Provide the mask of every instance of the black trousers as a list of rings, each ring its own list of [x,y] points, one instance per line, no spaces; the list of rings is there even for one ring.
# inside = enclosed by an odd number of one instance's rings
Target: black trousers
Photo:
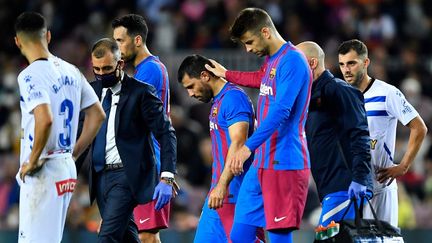
[[[98,238],[99,243],[123,243],[135,242],[139,243],[138,232],[137,227],[134,221],[133,210],[137,204],[136,200],[133,198],[132,193],[128,184],[124,168],[113,170],[104,170],[96,174],[96,199],[102,219],[102,223]]]

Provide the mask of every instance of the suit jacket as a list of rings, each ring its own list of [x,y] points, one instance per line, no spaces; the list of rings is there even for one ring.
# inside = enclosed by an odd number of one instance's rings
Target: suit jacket
[[[160,99],[156,95],[156,91],[153,86],[140,82],[133,78],[125,74],[122,83],[118,105],[115,117],[115,136],[116,144],[128,181],[129,185],[136,200],[141,204],[151,201],[155,187],[159,181],[159,176],[157,173],[156,163],[151,132],[159,142],[161,149],[161,171],[166,171],[175,173],[176,157],[176,140],[175,131],[163,109],[163,105]],[[93,144],[77,161],[77,170],[79,171],[85,159],[90,162],[89,169],[89,176],[90,198],[92,203],[95,197],[95,186],[92,182],[95,175],[91,159]],[[93,81],[91,85],[100,99],[102,92],[102,85],[101,81]]]
[[[328,194],[340,191],[347,191],[352,180],[366,186],[370,189],[373,189],[370,156],[370,142],[368,126],[363,96],[360,91],[346,82],[334,77],[330,72],[326,70],[314,82],[312,86],[310,106],[306,126],[306,133],[311,162],[311,169],[318,191],[320,202]]]

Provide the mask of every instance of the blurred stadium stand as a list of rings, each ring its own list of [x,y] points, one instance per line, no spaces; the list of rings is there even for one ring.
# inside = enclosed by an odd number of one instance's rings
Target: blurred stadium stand
[[[208,135],[208,104],[201,104],[190,98],[177,82],[177,69],[184,56],[199,53],[220,62],[230,69],[256,70],[263,60],[245,52],[240,46],[229,39],[228,28],[239,11],[247,6],[256,6],[267,9],[284,38],[296,44],[306,40],[313,40],[325,48],[327,68],[340,76],[337,60],[337,47],[342,41],[353,38],[359,38],[369,46],[371,62],[370,72],[373,76],[399,87],[419,112],[430,128],[432,123],[432,0],[272,0],[125,0],[121,1],[109,0],[31,0],[0,1],[0,104],[0,243],[16,242],[18,220],[19,190],[15,181],[18,165],[20,120],[19,99],[16,77],[26,64],[15,46],[13,24],[15,19],[22,11],[31,10],[40,12],[47,18],[53,38],[50,47],[52,53],[78,66],[89,80],[93,79],[90,58],[90,49],[93,42],[101,38],[112,36],[111,19],[129,13],[139,13],[147,18],[150,31],[148,41],[151,52],[159,56],[169,70],[171,91],[172,119],[178,135],[178,177],[183,189],[174,202],[170,230],[162,231],[161,236],[164,243],[177,242],[191,242],[203,202],[209,186],[211,165],[210,146]],[[432,237],[432,152],[429,134],[410,172],[398,180],[400,205],[399,222],[406,242],[429,242]],[[94,242],[99,218],[97,208],[89,205],[88,192],[85,175],[81,173],[68,216],[64,242]],[[312,230],[317,222],[320,208],[312,180],[301,231],[295,232],[295,242],[311,242],[313,238]],[[408,138],[407,129],[399,125],[395,159],[399,161],[404,152]],[[256,91],[248,90],[252,98],[256,98]]]

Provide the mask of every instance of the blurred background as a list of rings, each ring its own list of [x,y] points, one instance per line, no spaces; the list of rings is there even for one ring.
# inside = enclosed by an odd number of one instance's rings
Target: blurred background
[[[90,61],[90,49],[93,43],[100,38],[112,36],[111,19],[129,13],[139,13],[145,17],[149,26],[148,46],[152,53],[159,56],[169,70],[171,91],[171,117],[178,136],[178,180],[182,188],[179,196],[174,200],[171,218],[171,228],[161,232],[162,242],[192,242],[203,202],[209,188],[211,168],[211,147],[208,129],[209,104],[202,104],[188,97],[177,81],[177,68],[186,55],[198,53],[217,60],[230,69],[247,70],[258,69],[263,60],[242,50],[242,46],[232,42],[229,37],[228,28],[240,10],[250,6],[260,7],[268,11],[282,36],[295,44],[307,40],[314,40],[325,50],[327,68],[340,77],[337,59],[337,47],[344,40],[358,38],[368,45],[371,62],[369,72],[373,77],[383,80],[400,88],[410,102],[418,111],[430,129],[432,122],[432,1],[422,0],[277,0],[256,1],[236,0],[97,0],[31,0],[0,0],[0,109],[0,242],[17,242],[19,190],[15,177],[19,164],[19,136],[20,124],[19,93],[16,79],[18,74],[27,64],[14,44],[14,20],[22,11],[31,10],[40,12],[46,17],[52,34],[50,48],[52,53],[78,66],[90,82],[94,79]],[[429,133],[410,171],[398,180],[399,192],[399,223],[406,242],[427,242],[432,236],[432,153]],[[93,242],[96,238],[96,231],[100,218],[97,208],[89,203],[86,173],[79,173],[79,180],[69,210],[63,242]],[[309,193],[301,230],[295,233],[295,242],[313,242],[313,229],[318,220],[320,208],[314,184],[311,180]],[[399,124],[395,160],[400,162],[408,140],[409,130]],[[248,90],[252,98],[256,100],[257,92]]]

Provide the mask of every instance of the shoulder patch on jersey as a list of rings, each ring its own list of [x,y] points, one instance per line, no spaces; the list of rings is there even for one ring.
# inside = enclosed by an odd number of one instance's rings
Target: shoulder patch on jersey
[[[402,93],[398,90],[396,90],[396,95],[400,97],[402,97]]]
[[[27,92],[30,94],[35,88],[35,84],[29,84],[27,87]]]
[[[412,110],[410,106],[408,105],[406,100],[404,99],[402,102],[402,108],[403,106],[402,113],[404,114],[413,112],[412,111]]]

